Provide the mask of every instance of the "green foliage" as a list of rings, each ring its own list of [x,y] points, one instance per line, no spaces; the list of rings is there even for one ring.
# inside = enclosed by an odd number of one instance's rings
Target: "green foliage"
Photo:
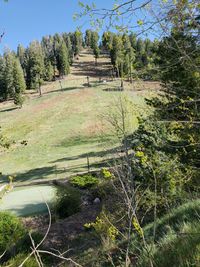
[[[11,146],[11,142],[1,133],[1,125],[0,128],[0,150],[2,148],[6,148],[7,149]]]
[[[89,188],[98,184],[99,182],[98,178],[95,177],[89,174],[88,175],[78,176],[76,176],[70,179],[70,183],[73,185],[83,189],[88,188]]]
[[[13,84],[14,80],[13,72],[14,60],[14,54],[8,50],[4,53],[5,63],[4,75],[5,83],[5,95],[4,93],[5,100],[9,100],[7,99],[10,98],[14,96],[14,88]]]
[[[27,233],[23,238],[18,241],[20,242],[17,242],[16,247],[16,254],[23,253],[29,253],[31,250],[32,244],[29,234]],[[31,235],[35,243],[35,244],[39,244],[43,238],[44,237],[41,233],[37,232],[31,232]]]
[[[76,56],[79,55],[80,52],[82,48],[83,43],[83,39],[82,34],[81,32],[77,30],[76,32],[75,30],[74,37],[74,53]]]
[[[65,76],[63,75],[69,74],[69,62],[68,51],[65,43],[63,41],[59,48],[58,53],[57,62],[57,66],[59,73],[60,76]]]
[[[76,189],[69,187],[63,187],[59,186],[57,187],[55,209],[60,218],[65,218],[74,214],[80,211],[81,200],[79,191]]]
[[[46,59],[45,60],[45,64],[44,79],[45,81],[49,81],[49,82],[53,80],[54,73],[54,69],[52,65],[50,60]]]
[[[200,229],[200,223],[192,223],[186,224],[179,225],[179,232],[174,232],[168,233],[156,247],[150,247],[152,253],[151,257],[153,262],[155,266],[162,267],[166,267],[170,266],[174,267],[181,266],[199,266],[200,262],[200,237],[199,233]],[[149,266],[149,258],[144,251],[142,254],[140,259],[137,265],[138,267],[140,266],[145,267]]]
[[[5,266],[19,267],[22,262],[29,256],[29,254],[25,254],[21,253],[22,254],[19,254],[4,264],[2,265]],[[29,258],[23,266],[26,267],[38,267],[38,264],[34,256],[33,256]]]
[[[114,176],[113,175],[108,169],[104,168],[101,169],[101,173],[102,177],[106,180],[110,180],[113,179]]]
[[[25,92],[26,86],[24,76],[24,74],[18,58],[16,58],[14,62],[13,71],[13,77],[14,97],[14,104],[20,106],[21,108],[24,101],[24,97],[21,95]]]
[[[1,254],[6,250],[7,250],[12,246],[16,244],[19,240],[23,238],[26,232],[21,222],[18,218],[11,214],[6,212],[0,212],[0,254]]]
[[[108,215],[104,212],[103,212],[96,218],[95,222],[87,223],[83,226],[87,229],[94,229],[96,233],[101,239],[105,248],[106,246],[110,246],[111,243],[115,242],[117,238],[119,235],[119,231],[111,222]]]
[[[3,101],[4,100],[8,97],[7,96],[6,84],[5,77],[5,67],[6,63],[5,58],[1,56],[0,59],[0,97]]]
[[[35,42],[32,42],[26,51],[26,58],[27,62],[26,67],[26,79],[27,87],[30,89],[37,89],[41,85],[44,73],[44,54],[42,50],[42,48],[39,42],[37,41],[33,41]]]

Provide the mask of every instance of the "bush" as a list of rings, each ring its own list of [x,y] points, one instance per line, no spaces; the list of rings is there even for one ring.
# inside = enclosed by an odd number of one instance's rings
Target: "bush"
[[[106,168],[102,168],[101,173],[102,177],[106,180],[110,180],[114,178],[112,173],[107,169]]]
[[[17,242],[25,236],[26,232],[19,218],[7,212],[0,212],[0,255],[6,250],[17,243]]]
[[[4,264],[3,266],[6,266],[19,267],[21,263],[25,260],[28,255],[29,254],[19,254]],[[24,267],[38,267],[38,265],[34,257],[30,257],[23,266]]]
[[[80,176],[76,176],[72,178],[71,177],[70,183],[74,186],[76,186],[82,189],[88,188],[92,188],[90,187],[97,185],[99,182],[98,178],[95,177],[89,174],[88,175]]]
[[[25,253],[29,253],[31,250],[32,245],[30,237],[28,233],[18,242],[17,241],[16,248],[16,254]],[[43,235],[41,233],[37,232],[32,232],[31,235],[35,243],[36,244],[40,243],[43,238]]]
[[[80,211],[81,200],[79,191],[78,190],[70,187],[63,187],[59,186],[58,188],[57,186],[56,198],[56,202],[55,206],[56,212],[59,216],[61,218],[65,218],[74,214]]]

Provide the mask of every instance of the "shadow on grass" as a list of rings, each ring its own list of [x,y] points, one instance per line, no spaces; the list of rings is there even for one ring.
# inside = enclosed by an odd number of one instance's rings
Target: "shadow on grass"
[[[43,95],[51,94],[52,93],[56,93],[61,92],[59,93],[64,92],[71,91],[80,89],[84,89],[84,87],[65,87],[67,88],[64,88],[60,89],[62,88],[55,90],[54,90],[47,92],[43,93]]]
[[[66,87],[54,90],[48,92],[44,92],[43,95],[45,95],[53,93],[59,93],[71,91],[76,90],[85,90],[83,89],[88,88],[88,83],[83,83],[82,86],[72,87]],[[93,81],[91,82],[90,83],[89,89],[90,88],[95,88],[102,85],[102,82],[96,81],[95,82]]]
[[[56,166],[51,166],[47,167],[43,167],[29,170],[29,171],[22,173],[17,173],[14,182],[19,182],[32,181],[41,180],[45,177],[51,175],[55,175],[55,179],[58,174],[61,174],[66,171],[63,169],[57,169]],[[6,182],[8,182],[8,177],[9,175],[5,176],[2,176],[0,180],[0,184]],[[11,174],[10,174],[11,176],[13,175]]]
[[[43,202],[35,204],[27,204],[23,206],[15,207],[16,208],[7,209],[6,211],[14,213],[18,216],[23,216],[23,217],[36,215],[46,213],[48,213],[48,210],[46,204]]]
[[[121,148],[119,146],[118,148],[114,148],[100,151],[97,152],[93,151],[86,153],[84,153],[80,155],[71,157],[67,157],[61,158],[51,162],[49,163],[56,163],[68,161],[72,161],[85,158],[86,160],[88,156],[89,158],[93,159],[91,158],[95,158],[97,157],[102,158],[109,155],[113,155],[117,153],[115,152]]]
[[[87,162],[87,158],[86,157],[85,163],[73,165],[73,166],[58,168],[55,166],[38,168],[29,170],[29,171],[22,173],[17,173],[15,178],[14,181],[16,185],[20,185],[21,182],[25,182],[28,185],[44,184],[48,182],[48,180],[66,179],[71,176],[79,173],[86,172],[87,172],[88,168]],[[95,170],[99,168],[110,166],[111,163],[108,159],[104,160],[95,161],[95,162],[90,159],[90,170]],[[9,174],[1,177],[0,181],[0,185],[6,183],[4,182],[8,183],[8,175],[12,176],[14,174]],[[54,162],[65,162],[69,161],[69,158],[64,158]],[[70,160],[73,160],[73,158],[70,158]],[[75,158],[74,158],[75,161],[77,159]],[[58,177],[59,174],[59,179]]]
[[[85,136],[75,136],[71,138],[67,138],[63,140],[58,144],[55,146],[61,147],[59,146],[63,147],[70,148],[68,147],[79,146],[89,144],[91,145],[94,144],[100,145],[107,144],[107,143],[112,141],[113,137],[110,135],[104,135],[100,136],[96,135],[98,136],[91,136],[93,137]]]
[[[11,107],[13,108],[3,109],[5,110],[0,110],[0,113],[3,113],[12,111],[18,109],[18,107]]]

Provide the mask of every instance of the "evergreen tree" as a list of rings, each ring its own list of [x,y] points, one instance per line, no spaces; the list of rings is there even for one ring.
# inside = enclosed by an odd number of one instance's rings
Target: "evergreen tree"
[[[91,32],[91,42],[90,46],[94,51],[94,48],[98,46],[99,36],[97,32]]]
[[[137,49],[137,38],[135,34],[133,33],[132,32],[129,36],[132,48],[135,50]]]
[[[129,78],[132,83],[132,78],[133,68],[135,60],[135,52],[133,48],[131,46],[129,49],[125,50],[124,65],[124,72]]]
[[[13,85],[13,69],[14,57],[15,57],[13,53],[8,50],[4,53],[5,63],[5,73],[4,71],[5,79],[5,100],[8,100],[8,98],[13,97],[15,93]]]
[[[123,75],[123,65],[124,57],[123,44],[121,36],[117,35],[115,35],[113,39],[112,48],[110,52],[111,57],[111,61],[113,65],[114,66],[117,73],[118,78],[119,77]]]
[[[72,44],[71,39],[69,34],[64,33],[63,36],[63,38],[65,42],[68,52],[70,63],[71,65],[73,62],[74,56]]]
[[[80,31],[75,31],[74,36],[74,52],[75,56],[78,56],[79,55],[82,48],[83,41],[82,34]]]
[[[59,49],[58,56],[58,65],[57,65],[59,73],[59,76],[63,76],[62,77],[70,72],[69,61],[68,51],[66,46],[64,42],[63,41]]]
[[[3,100],[7,99],[6,98],[6,90],[5,75],[5,61],[4,57],[0,56],[0,98]]]
[[[90,30],[86,30],[85,37],[85,44],[87,47],[91,47],[91,43],[92,31]]]
[[[45,64],[44,62],[45,67],[44,74],[44,79],[45,81],[49,81],[49,82],[53,80],[54,74],[54,69],[52,65],[50,60],[47,58],[45,58]]]
[[[114,33],[110,32],[104,32],[102,38],[102,44],[104,48],[105,49],[109,51],[112,49],[113,40],[114,36]]]
[[[26,79],[27,87],[33,89],[39,89],[39,92],[43,80],[44,72],[44,55],[40,43],[36,41],[35,41],[33,42],[32,42],[26,52],[27,54],[28,61],[27,68],[27,75]]]
[[[23,71],[18,58],[17,57],[14,61],[13,70],[13,85],[15,93],[14,96],[14,101],[15,105],[19,105],[21,108],[23,103],[23,98],[22,94],[25,92],[26,86],[25,82],[24,75]]]
[[[96,64],[97,64],[97,60],[99,57],[100,53],[99,44],[98,46],[99,36],[97,32],[91,32],[90,47],[92,48],[93,52],[93,53],[95,57]]]
[[[18,57],[24,73],[24,76],[26,76],[26,56],[25,52],[26,50],[22,45],[18,45],[17,50],[17,57]]]
[[[100,54],[100,50],[98,45],[97,45],[93,48],[93,52],[95,57],[96,66],[97,64],[97,59],[99,58]]]

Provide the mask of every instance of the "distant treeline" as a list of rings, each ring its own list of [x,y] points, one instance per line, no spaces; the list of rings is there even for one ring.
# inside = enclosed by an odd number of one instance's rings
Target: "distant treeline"
[[[111,75],[123,78],[128,78],[131,80],[136,77],[152,79],[156,79],[156,74],[155,69],[157,57],[158,41],[153,42],[148,39],[137,38],[134,34],[117,34],[110,32],[104,32],[101,41],[99,35],[96,31],[87,30],[84,36],[79,30],[72,33],[67,33],[51,35],[43,37],[41,42],[37,41],[32,41],[26,49],[22,45],[18,45],[17,52],[6,50],[0,58],[0,99],[3,101],[10,99],[14,99],[14,103],[21,106],[23,102],[22,93],[27,89],[37,89],[41,93],[40,87],[44,81],[50,81],[55,80],[57,76],[61,78],[70,73],[70,66],[73,62],[74,58],[78,56],[83,47],[88,47],[92,49],[97,65],[97,61],[101,51],[105,51],[109,53],[113,67]]]

